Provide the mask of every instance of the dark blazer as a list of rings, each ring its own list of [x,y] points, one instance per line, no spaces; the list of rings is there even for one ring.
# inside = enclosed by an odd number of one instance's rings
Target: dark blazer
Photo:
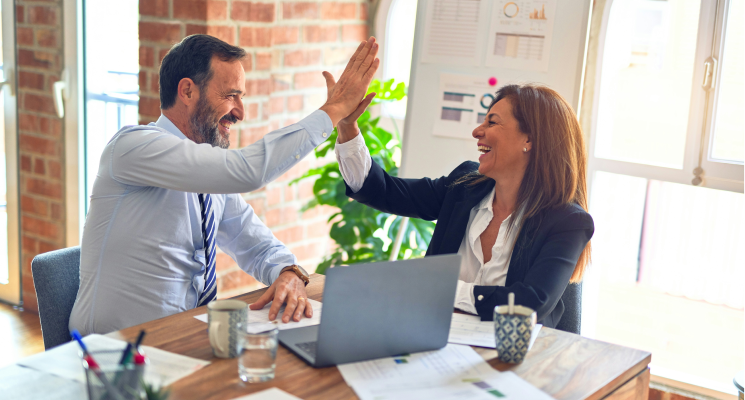
[[[492,320],[494,306],[506,304],[509,291],[515,293],[516,304],[527,306],[537,311],[537,321],[545,326],[555,328],[564,313],[564,305],[561,298],[568,284],[578,259],[594,232],[594,224],[591,216],[575,203],[543,211],[535,216],[525,219],[515,244],[509,266],[505,286],[474,286],[475,307],[482,320]],[[403,179],[390,176],[374,162],[362,188],[356,194],[347,186],[346,194],[357,201],[381,211],[398,215],[427,220],[438,220],[426,256],[457,253],[465,234],[471,209],[493,190],[494,180],[489,180],[476,185],[460,184],[451,186],[458,179],[477,170],[479,164],[469,161],[461,164],[447,176],[436,179]]]

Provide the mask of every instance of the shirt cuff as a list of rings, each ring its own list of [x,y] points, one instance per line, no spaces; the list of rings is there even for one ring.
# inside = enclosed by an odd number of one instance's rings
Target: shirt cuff
[[[459,280],[458,279],[457,285],[455,301],[454,307],[466,312],[473,314],[478,314],[474,304],[475,302],[473,291],[474,283],[469,283]]]
[[[279,276],[282,270],[283,269],[289,266],[293,265],[293,263],[281,263],[272,268],[270,275],[271,281],[270,285],[274,283]]]
[[[315,148],[316,147],[330,137],[334,129],[333,124],[329,116],[323,110],[316,110],[305,118],[297,123],[304,128],[308,133]]]
[[[352,139],[344,143],[339,143],[337,138],[337,142],[335,146],[335,149],[338,157],[345,158],[354,156],[367,148],[363,137],[358,129],[358,135]]]

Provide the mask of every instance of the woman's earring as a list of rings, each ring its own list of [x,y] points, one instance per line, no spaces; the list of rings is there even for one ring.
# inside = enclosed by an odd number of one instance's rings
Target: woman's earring
[[[524,153],[528,153],[526,152],[528,151],[526,147],[524,147],[523,150]]]

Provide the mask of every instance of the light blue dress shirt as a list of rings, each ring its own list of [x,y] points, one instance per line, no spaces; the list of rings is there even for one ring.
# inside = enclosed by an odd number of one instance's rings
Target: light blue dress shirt
[[[146,126],[125,127],[116,134],[105,147],[92,191],[90,206],[84,228],[81,249],[80,286],[70,319],[69,329],[78,329],[82,334],[106,333],[194,308],[204,285],[205,258],[198,193],[211,193],[217,224],[217,245],[235,260],[242,269],[266,285],[270,285],[278,276],[283,267],[297,263],[295,256],[275,237],[238,193],[257,190],[287,171],[328,137],[334,127],[327,114],[319,110],[297,123],[270,133],[256,143],[242,149],[227,150],[191,141],[165,116]]]

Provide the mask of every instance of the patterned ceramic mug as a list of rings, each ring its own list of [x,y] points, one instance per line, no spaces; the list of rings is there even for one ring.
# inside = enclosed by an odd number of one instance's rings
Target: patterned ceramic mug
[[[509,314],[509,306],[505,305],[495,307],[494,314],[496,347],[500,361],[508,363],[518,363],[522,362],[528,350],[531,338],[532,330],[536,323],[536,315],[535,311],[527,307],[521,306],[514,306],[514,310],[513,314]]]
[[[210,302],[207,306],[208,310],[208,333],[210,344],[212,348],[214,356],[221,358],[235,358],[240,353],[239,344],[240,340],[239,329],[246,326],[248,309],[245,302],[237,300],[219,300]]]

